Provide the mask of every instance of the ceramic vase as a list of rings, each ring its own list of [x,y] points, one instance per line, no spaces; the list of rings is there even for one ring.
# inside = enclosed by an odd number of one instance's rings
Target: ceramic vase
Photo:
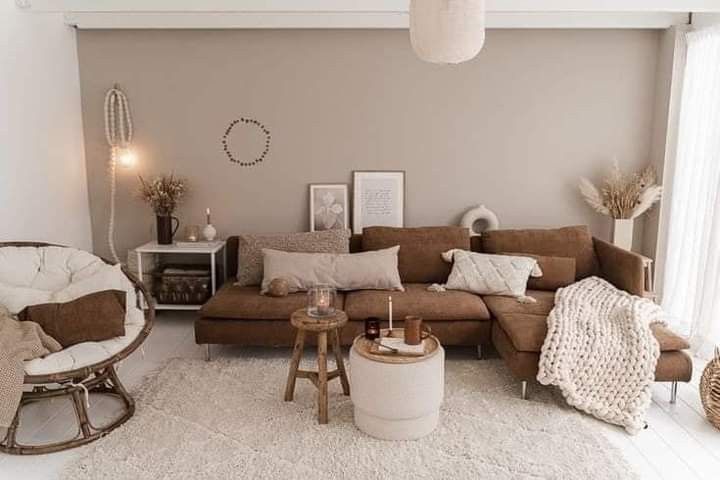
[[[617,246],[629,251],[632,250],[634,221],[633,219],[614,219],[612,237],[612,243]]]
[[[209,241],[213,241],[216,238],[217,232],[214,226],[213,225],[208,223],[204,228],[202,233],[205,240]]]

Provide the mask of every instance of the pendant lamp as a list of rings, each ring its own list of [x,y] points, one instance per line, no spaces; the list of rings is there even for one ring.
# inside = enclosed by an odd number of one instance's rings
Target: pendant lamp
[[[410,35],[413,48],[417,55],[423,60],[432,63],[455,64],[470,60],[478,54],[484,44],[485,32],[485,0],[410,0]]]

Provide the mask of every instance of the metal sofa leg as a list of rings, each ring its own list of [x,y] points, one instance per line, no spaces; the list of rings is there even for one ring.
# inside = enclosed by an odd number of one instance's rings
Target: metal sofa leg
[[[671,388],[670,401],[671,404],[675,404],[677,401],[677,396],[678,382],[674,380],[671,384]]]
[[[209,344],[205,344],[205,360],[209,362],[210,360],[211,362],[211,345]]]
[[[482,359],[482,345],[477,345],[477,357],[478,359]]]
[[[528,388],[527,381],[522,381],[521,384],[521,399],[526,400],[527,400],[528,396]]]

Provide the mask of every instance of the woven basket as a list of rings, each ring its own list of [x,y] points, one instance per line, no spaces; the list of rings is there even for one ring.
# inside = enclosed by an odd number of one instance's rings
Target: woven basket
[[[193,265],[166,265],[160,271],[153,273],[157,280],[153,285],[153,294],[158,302],[162,304],[193,305],[203,305],[210,297],[210,271]]]
[[[708,363],[703,372],[700,383],[700,393],[701,399],[707,418],[716,428],[720,429],[720,349],[716,347],[714,359]]]

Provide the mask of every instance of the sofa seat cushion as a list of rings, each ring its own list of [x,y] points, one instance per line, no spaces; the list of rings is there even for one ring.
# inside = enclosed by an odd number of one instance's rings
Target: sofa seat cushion
[[[459,291],[433,292],[427,290],[428,284],[411,283],[404,285],[405,292],[372,291],[367,290],[347,292],[345,302],[345,310],[351,320],[360,320],[370,317],[378,317],[386,320],[388,316],[388,296],[392,296],[393,302],[393,319],[400,321],[409,315],[418,315],[427,320],[490,320],[490,314],[483,300],[478,296],[470,293]]]
[[[513,374],[517,377],[524,380],[534,380],[538,372],[539,352],[526,352],[516,350],[507,334],[500,328],[498,323],[494,323],[492,327],[492,342]],[[659,357],[655,372],[655,380],[660,382],[673,381],[680,381],[687,382],[691,380],[693,368],[692,361],[686,351],[663,351]]]
[[[524,313],[505,313],[497,316],[497,322],[509,338],[514,348],[519,351],[526,352],[540,352],[547,333],[547,315],[543,315]],[[669,352],[683,350],[689,347],[688,343],[681,337],[677,335],[667,328],[659,324],[653,324],[651,329],[660,346],[661,352]]]
[[[483,296],[483,300],[494,317],[498,317],[500,314],[507,313],[546,315],[550,313],[554,305],[555,292],[551,291],[537,290],[527,290],[525,295],[535,299],[537,303],[522,303],[515,298],[500,296]]]
[[[290,315],[296,310],[307,306],[307,297],[305,293],[295,293],[282,297],[272,297],[260,295],[260,288],[256,286],[238,286],[231,283],[226,283],[209,301],[204,304],[200,312],[203,317],[214,318],[261,320],[280,320],[289,321]],[[343,309],[343,293],[338,293],[335,307]]]

